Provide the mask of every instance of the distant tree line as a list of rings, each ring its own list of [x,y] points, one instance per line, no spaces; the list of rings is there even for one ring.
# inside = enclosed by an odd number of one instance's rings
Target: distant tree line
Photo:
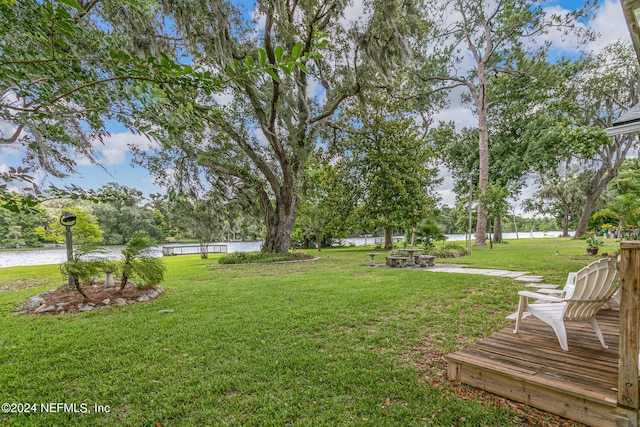
[[[238,210],[232,211],[222,205],[209,204],[208,206],[190,203],[184,200],[172,200],[166,195],[153,194],[146,198],[139,190],[109,182],[98,191],[103,201],[80,200],[69,198],[55,198],[43,201],[27,210],[0,208],[0,245],[5,248],[40,247],[48,243],[64,243],[64,228],[59,223],[60,214],[65,211],[72,212],[78,219],[72,230],[75,244],[126,245],[135,233],[143,233],[158,243],[181,241],[198,241],[203,238],[202,229],[206,229],[206,241],[224,240],[256,240],[262,238],[262,226],[257,216],[250,216]],[[213,222],[206,218],[217,218]]]

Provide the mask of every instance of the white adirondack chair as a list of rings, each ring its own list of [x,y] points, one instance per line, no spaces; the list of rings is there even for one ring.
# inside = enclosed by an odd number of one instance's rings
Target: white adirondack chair
[[[618,274],[616,260],[608,258],[603,258],[592,263],[575,273],[575,284],[568,289],[566,284],[563,292],[558,296],[527,291],[519,291],[520,298],[514,333],[518,332],[523,313],[528,312],[552,327],[563,350],[568,351],[567,337],[565,325],[565,321],[585,321],[591,324],[603,347],[607,348],[601,331],[595,317],[596,313],[605,306],[618,289]],[[537,302],[529,303],[527,298],[534,298]]]
[[[576,272],[569,273],[565,284],[562,289],[558,289],[558,285],[544,284],[536,283],[532,283],[527,285],[528,288],[536,288],[535,292],[542,294],[546,294],[564,298],[572,295],[575,285],[577,274]]]

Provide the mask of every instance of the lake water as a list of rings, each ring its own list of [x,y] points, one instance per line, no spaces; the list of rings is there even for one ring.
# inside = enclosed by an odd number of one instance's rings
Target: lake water
[[[561,231],[552,231],[548,232],[521,232],[503,233],[503,239],[507,239],[509,240],[514,239],[537,238],[552,238],[561,237],[562,233]],[[369,237],[363,238],[347,238],[342,240],[344,244],[359,246],[376,244],[376,242],[381,241],[382,237]],[[466,241],[466,237],[465,234],[446,234],[447,239],[446,242],[459,241]],[[394,236],[394,239],[403,239],[403,236]],[[573,232],[569,232],[570,236],[573,236]],[[472,234],[472,239],[476,236]]]
[[[14,251],[0,251],[0,268],[7,267],[52,264],[59,264],[66,261],[66,248],[49,248],[45,249]],[[262,242],[257,242],[216,242],[215,245],[226,245],[228,252],[245,252],[260,251]],[[122,247],[107,247],[104,257],[108,259],[117,259],[121,257],[120,254]],[[154,256],[158,257],[162,257],[162,247],[159,246],[154,249]],[[178,244],[167,244],[166,246],[186,246]],[[198,244],[194,244],[193,247],[198,247]]]
[[[66,250],[62,247],[57,248],[17,251],[0,251],[0,268],[7,267],[52,264],[59,264],[66,261]],[[226,245],[228,252],[252,252],[261,250],[262,241],[254,241],[252,242],[215,242],[214,245]],[[540,232],[522,232],[518,233],[518,238],[522,239],[529,238],[552,238],[561,236],[561,232],[556,231],[546,233]],[[377,239],[382,238],[365,237],[361,238],[350,238],[342,239],[343,244],[357,246],[374,245]],[[105,257],[109,259],[119,259],[122,247],[107,247]],[[454,234],[452,235],[447,235],[447,241],[465,241],[465,234]],[[503,239],[516,239],[516,233],[503,233]],[[155,247],[155,256],[162,257],[162,246]],[[178,244],[167,244],[166,246],[185,246]],[[393,238],[396,239],[402,239],[401,235]],[[195,243],[193,247],[199,247]]]

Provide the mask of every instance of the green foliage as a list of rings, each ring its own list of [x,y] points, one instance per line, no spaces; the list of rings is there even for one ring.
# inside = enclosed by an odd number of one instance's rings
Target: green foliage
[[[310,256],[302,252],[280,253],[248,252],[234,252],[219,258],[218,263],[223,264],[236,264],[259,263],[267,263],[310,259]]]
[[[107,261],[103,259],[104,250],[89,246],[75,249],[71,261],[66,262],[60,266],[60,270],[63,276],[67,277],[72,276],[76,290],[86,297],[81,287],[89,282],[109,265]]]
[[[607,190],[605,199],[606,205],[601,209],[593,214],[592,219],[613,220],[622,230],[632,226],[640,225],[640,166],[637,159],[627,159],[620,167],[617,178],[611,182]]]
[[[75,225],[71,228],[73,243],[75,245],[94,245],[102,242],[102,238],[103,232],[100,228],[96,217],[86,208],[66,200],[61,201],[53,201],[45,203],[45,208],[49,217],[48,222],[44,227],[37,227],[36,232],[41,238],[47,241],[52,241],[60,244],[65,243],[65,239],[66,227],[61,224],[59,220],[63,211],[68,211],[75,215],[77,219]]]
[[[522,0],[506,2],[489,2],[482,0],[457,1],[433,0],[427,10],[432,11],[436,41],[429,53],[421,71],[421,81],[427,84],[426,90],[450,91],[455,88],[466,88],[461,101],[473,104],[478,121],[477,129],[465,130],[461,143],[470,143],[473,139],[476,145],[459,157],[445,153],[460,186],[470,176],[477,176],[478,195],[484,196],[490,182],[515,193],[522,184],[529,164],[522,155],[528,149],[517,134],[526,125],[526,119],[520,123],[518,118],[527,116],[522,112],[543,110],[541,100],[552,92],[549,76],[553,74],[547,62],[550,45],[529,42],[532,38],[553,28],[570,28],[577,36],[590,36],[590,31],[578,26],[578,19],[589,15],[591,4],[570,14],[547,14],[537,1]],[[476,244],[485,245],[487,215],[483,197],[480,201],[477,215]],[[463,62],[472,57],[472,66]],[[528,82],[545,82],[540,84],[529,85]],[[510,81],[501,82],[503,76]],[[505,162],[495,161],[503,157]]]
[[[143,233],[135,232],[125,247],[122,251],[123,258],[118,266],[121,276],[121,292],[128,283],[130,279],[138,279],[142,282],[137,283],[138,287],[145,284],[154,285],[159,284],[163,279],[166,268],[160,259],[153,257],[153,249],[155,242],[147,235]]]
[[[604,240],[603,240],[598,237],[594,235],[595,236],[590,236],[585,239],[586,246],[591,248],[603,246],[604,244]]]
[[[163,225],[164,219],[157,210],[151,207],[141,205],[144,199],[142,192],[136,189],[114,183],[108,183],[98,190],[101,201],[93,206],[93,213],[96,217],[100,226],[103,231],[104,243],[110,245],[124,245],[136,231],[145,233],[157,241],[163,240],[164,234]]]
[[[221,238],[223,232],[225,220],[231,213],[230,206],[222,201],[220,195],[213,192],[211,192],[199,198],[177,197],[170,203],[172,208],[171,217],[175,221],[178,228],[185,231],[191,237],[197,239],[201,247],[201,258],[206,259],[208,255],[205,249],[206,244],[217,240]]]
[[[467,248],[454,243],[450,243],[437,247],[431,247],[426,253],[430,255],[433,255],[439,258],[458,258],[467,255]]]
[[[560,221],[564,237],[568,236],[569,227],[575,227],[581,214],[581,208],[584,204],[586,188],[589,184],[589,172],[577,166],[567,167],[558,166],[539,176],[538,181],[541,186],[532,199],[525,201],[525,211],[536,211],[543,214],[551,214]]]
[[[480,198],[487,210],[490,218],[501,218],[506,216],[508,212],[509,206],[506,200],[509,194],[506,188],[491,184]]]
[[[431,219],[427,218],[420,223],[415,232],[417,236],[417,240],[423,243],[425,248],[432,248],[435,241],[442,241],[446,239],[446,237],[443,233],[441,227],[435,222]]]
[[[42,240],[35,230],[39,226],[47,222],[47,216],[44,210],[38,205],[34,205],[28,209],[9,210],[0,208],[0,236],[5,236],[0,240],[0,244],[5,247],[16,247],[16,245],[34,247],[42,246]],[[18,205],[23,206],[22,202],[26,198],[16,193],[12,193]]]
[[[364,230],[372,230],[391,227],[400,228],[413,228],[425,217],[433,213],[435,209],[435,197],[431,191],[438,181],[436,169],[429,166],[435,155],[432,150],[421,137],[413,119],[403,117],[386,115],[384,111],[376,111],[372,108],[361,107],[348,110],[345,120],[351,128],[344,140],[338,141],[333,148],[337,151],[340,160],[336,165],[342,184],[340,192],[344,197],[343,205],[353,207],[350,217],[351,223]]]

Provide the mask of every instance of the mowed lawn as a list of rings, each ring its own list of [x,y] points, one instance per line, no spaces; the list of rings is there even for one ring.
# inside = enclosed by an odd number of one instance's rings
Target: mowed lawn
[[[527,425],[527,415],[468,392],[462,395],[446,381],[443,355],[468,345],[508,325],[504,316],[516,309],[519,285],[510,280],[495,277],[367,267],[369,247],[323,250],[318,261],[292,264],[225,266],[193,256],[167,258],[166,295],[149,303],[63,316],[17,316],[12,311],[31,296],[64,283],[57,266],[0,269],[0,403],[36,404],[36,414],[0,413],[1,426],[124,425],[128,426],[307,425],[354,425],[512,426]],[[471,257],[435,262],[457,262],[477,266],[529,271],[561,284],[567,275],[594,260],[586,255],[584,242],[567,239],[522,239],[495,246],[494,250],[474,248]],[[43,413],[41,403],[50,408],[52,402],[69,406],[53,406],[58,412]],[[618,243],[610,241],[601,251],[615,251]],[[102,405],[103,411],[94,413],[94,405]],[[536,419],[542,426],[549,420]]]

